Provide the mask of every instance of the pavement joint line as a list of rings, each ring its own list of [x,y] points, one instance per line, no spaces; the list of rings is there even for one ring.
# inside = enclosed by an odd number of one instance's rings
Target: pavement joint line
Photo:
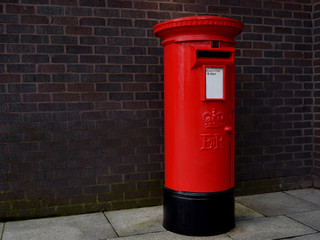
[[[310,233],[306,234],[296,235],[292,237],[288,237],[273,239],[276,240],[280,240],[293,239],[299,237],[311,235],[319,233],[318,231],[315,233]]]
[[[283,215],[290,219],[295,221],[311,229],[317,232],[320,232],[318,230],[301,222],[287,215]],[[309,212],[313,212],[311,211],[306,211]],[[306,212],[302,212],[300,213],[304,213]]]
[[[315,204],[319,206],[319,210],[320,209],[320,205],[316,203],[310,201],[306,199],[304,199],[300,197],[293,195],[290,194],[290,193],[283,191],[283,193],[287,194],[287,195],[295,197],[301,200],[303,200],[310,203]],[[297,190],[299,190],[298,188]]]
[[[107,221],[110,225],[113,230],[117,236],[118,237],[120,237],[113,225],[112,225],[110,221],[106,215],[105,211],[102,212]],[[0,240],[2,240],[1,238]]]
[[[238,203],[235,199],[235,203],[236,201],[237,203],[242,205],[250,209],[255,212],[259,213],[260,214],[264,217],[268,217],[269,216],[262,214],[264,213],[258,212],[258,211],[243,203],[239,202]],[[243,219],[245,220],[240,220],[242,221],[251,220],[249,219]]]
[[[0,240],[4,239],[3,238],[5,227],[6,222],[4,222],[3,225],[2,230],[1,228]]]
[[[171,231],[165,230],[160,231],[162,230],[158,230],[150,232],[138,233],[128,235],[120,236],[118,237],[125,238],[126,238],[134,236],[140,236],[156,233],[169,232]]]

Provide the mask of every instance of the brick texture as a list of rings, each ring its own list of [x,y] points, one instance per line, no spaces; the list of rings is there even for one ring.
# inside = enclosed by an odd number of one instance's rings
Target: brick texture
[[[237,38],[236,67],[236,189],[237,194],[264,192],[314,186],[320,187],[320,110],[317,106],[320,102],[319,82],[320,76],[320,2],[308,0],[278,0],[262,1],[218,0],[208,1],[198,0],[122,1],[108,0],[20,0],[1,0],[0,5],[0,214],[0,220],[72,214],[161,204],[164,166],[163,119],[163,51],[158,38],[153,35],[152,27],[159,22],[179,17],[207,14],[236,18],[244,22],[245,26],[243,33]]]
[[[320,186],[320,109],[318,106],[320,102],[320,93],[318,88],[320,87],[320,1],[314,1],[313,8],[313,35],[314,39],[313,48],[314,53],[313,54],[313,60],[314,72],[313,81],[314,93],[313,91],[314,101],[313,111],[314,113],[314,120],[313,127],[314,125],[313,134],[314,138],[313,139],[314,144],[313,153],[313,164],[314,168],[313,171],[314,185],[319,188]]]

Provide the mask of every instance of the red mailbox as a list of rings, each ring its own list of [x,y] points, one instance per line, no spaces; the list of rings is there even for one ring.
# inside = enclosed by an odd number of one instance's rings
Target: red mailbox
[[[197,16],[175,19],[157,24],[153,28],[155,35],[162,39],[162,44],[164,48],[164,69],[165,81],[164,85],[165,107],[165,176],[164,199],[164,227],[171,231],[187,235],[213,235],[226,232],[234,227],[234,94],[235,66],[234,62],[235,44],[234,38],[243,30],[243,23],[237,20],[227,18],[210,16]]]

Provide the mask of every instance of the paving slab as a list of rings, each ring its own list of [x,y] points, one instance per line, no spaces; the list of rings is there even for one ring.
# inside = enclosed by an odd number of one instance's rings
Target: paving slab
[[[320,231],[320,210],[318,210],[316,211],[304,212],[302,213],[293,214],[287,215],[291,218],[308,226],[319,231]]]
[[[167,231],[163,232],[161,232],[144,234],[132,236],[122,237],[107,240],[231,240],[231,238],[226,235],[221,235],[205,237],[200,237],[186,236],[177,234]]]
[[[286,191],[285,193],[289,194],[294,196],[308,201],[316,204],[320,205],[320,191],[319,189],[309,188],[308,189],[304,189],[294,190]]]
[[[157,206],[155,207],[150,207],[134,209],[105,212],[105,214],[119,236],[128,236],[132,235],[149,233],[153,232],[166,231],[162,225],[163,217],[163,206]]]
[[[3,240],[42,240],[60,240],[64,239],[73,240],[97,240],[109,238],[113,238],[117,236],[105,217],[103,213],[96,213],[92,214],[87,214],[64,217],[49,218],[11,222],[7,222],[5,225]]]
[[[300,236],[298,237],[290,238],[290,240],[319,240],[320,238],[320,233],[315,233],[317,234],[312,234]]]
[[[237,240],[266,240],[275,239],[286,238],[315,233],[316,231],[287,217],[285,216],[277,216],[275,217],[269,217],[237,222],[236,228],[231,231],[227,233],[232,239]]]
[[[320,209],[320,205],[315,204],[285,193],[281,192],[275,192],[277,193],[272,193],[252,195],[240,197],[237,197],[237,202],[242,204],[265,216],[277,216],[285,214],[290,214]]]
[[[248,220],[251,219],[264,217],[263,215],[258,213],[251,209],[239,203],[235,202],[235,220],[238,221]]]

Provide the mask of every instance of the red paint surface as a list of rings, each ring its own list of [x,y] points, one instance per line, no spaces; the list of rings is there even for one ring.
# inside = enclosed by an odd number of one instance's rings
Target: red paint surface
[[[234,37],[242,31],[243,24],[236,20],[225,18],[206,16],[190,17],[177,19],[158,24],[154,28],[155,35],[163,39],[164,52],[165,94],[165,186],[176,191],[199,192],[217,192],[226,190],[234,187],[234,91],[235,68],[234,63]],[[206,99],[206,67],[223,68],[224,74],[224,90],[223,99],[213,100]],[[219,55],[210,54],[210,51],[218,51],[228,53],[226,58]],[[197,55],[197,51],[208,51],[209,57]],[[219,47],[212,48],[212,41],[219,41]]]

